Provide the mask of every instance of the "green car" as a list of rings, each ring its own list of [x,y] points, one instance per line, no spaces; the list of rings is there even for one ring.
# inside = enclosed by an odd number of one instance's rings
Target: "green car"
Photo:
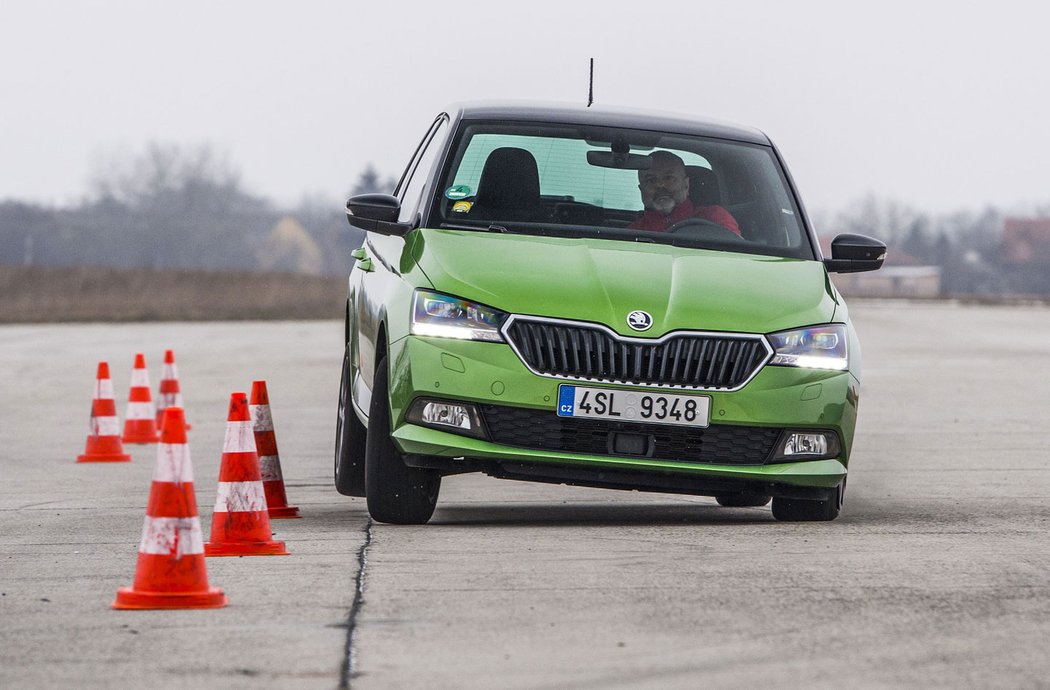
[[[771,506],[777,520],[832,520],[842,507],[858,403],[861,351],[846,308],[828,273],[877,270],[885,254],[885,244],[860,235],[839,235],[825,259],[781,156],[767,137],[757,130],[639,111],[512,104],[479,104],[454,107],[435,118],[392,195],[358,195],[346,202],[349,223],[368,232],[349,280],[334,472],[338,492],[366,498],[371,517],[384,523],[421,524],[431,519],[443,476],[478,471],[499,478],[599,487],[713,496],[723,506]]]

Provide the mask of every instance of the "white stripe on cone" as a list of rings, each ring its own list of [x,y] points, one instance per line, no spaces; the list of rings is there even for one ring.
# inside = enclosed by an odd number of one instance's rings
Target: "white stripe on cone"
[[[106,416],[102,417],[92,417],[90,433],[96,436],[115,436],[120,435],[119,420],[117,416]]]
[[[249,405],[250,415],[256,431],[272,431],[274,427],[269,405],[264,404],[262,405]]]
[[[152,479],[156,482],[163,482],[184,483],[193,482],[193,474],[188,445],[184,444],[171,444],[161,443],[158,447],[158,455]]]
[[[158,393],[158,409],[165,409],[169,407],[184,407],[181,393]]]
[[[95,399],[114,399],[114,389],[111,379],[96,380],[96,384],[94,396]]]
[[[126,410],[126,420],[155,420],[156,412],[152,402],[128,402]]]
[[[255,512],[267,510],[264,489],[261,481],[250,481],[246,482],[219,482],[218,486],[214,512]]]
[[[133,369],[131,379],[130,387],[134,388],[137,387],[150,388],[148,373],[146,369]]]
[[[161,380],[170,380],[178,378],[177,373],[177,368],[176,364],[164,364],[162,371]]]
[[[251,421],[232,421],[227,423],[225,435],[223,453],[236,452],[255,452],[256,448],[253,429]]]
[[[157,555],[174,555],[178,557],[188,555],[203,554],[203,536],[198,516],[181,518],[169,517],[157,518],[146,516],[138,553]]]
[[[259,456],[259,465],[263,482],[282,480],[282,476],[279,461],[279,457],[275,455],[267,455],[263,456]]]

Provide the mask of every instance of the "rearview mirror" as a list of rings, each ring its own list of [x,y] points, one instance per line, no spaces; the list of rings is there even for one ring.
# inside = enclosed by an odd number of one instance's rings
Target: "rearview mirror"
[[[828,271],[841,273],[860,272],[876,270],[882,266],[886,253],[886,244],[878,240],[863,235],[851,234],[841,234],[834,238],[831,245],[832,253],[832,259],[825,258],[824,263]]]
[[[349,224],[362,229],[388,235],[402,235],[412,228],[410,224],[397,222],[401,209],[399,200],[394,195],[370,193],[353,196],[346,202],[346,211]]]
[[[599,167],[635,170],[645,170],[651,168],[651,158],[647,155],[613,151],[604,151],[592,150],[587,152],[587,160],[588,164]]]

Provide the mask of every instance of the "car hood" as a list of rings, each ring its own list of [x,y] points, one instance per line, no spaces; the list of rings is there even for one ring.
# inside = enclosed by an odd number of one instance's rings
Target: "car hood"
[[[587,238],[557,238],[472,231],[419,229],[406,248],[437,290],[510,312],[603,323],[624,335],[641,335],[626,326],[629,312],[643,309],[653,317],[653,326],[643,335],[655,337],[679,329],[766,333],[799,326],[830,322],[836,307],[822,263],[814,261]]]

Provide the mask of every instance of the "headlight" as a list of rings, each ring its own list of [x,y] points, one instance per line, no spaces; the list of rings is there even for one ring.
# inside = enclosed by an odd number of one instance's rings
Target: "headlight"
[[[783,332],[769,335],[769,340],[776,354],[769,364],[774,365],[821,369],[844,370],[848,368],[847,341],[846,327],[841,324],[832,324]]]
[[[410,332],[415,335],[495,342],[504,342],[499,330],[508,315],[503,312],[472,302],[448,295],[421,289],[414,293],[412,321]]]

